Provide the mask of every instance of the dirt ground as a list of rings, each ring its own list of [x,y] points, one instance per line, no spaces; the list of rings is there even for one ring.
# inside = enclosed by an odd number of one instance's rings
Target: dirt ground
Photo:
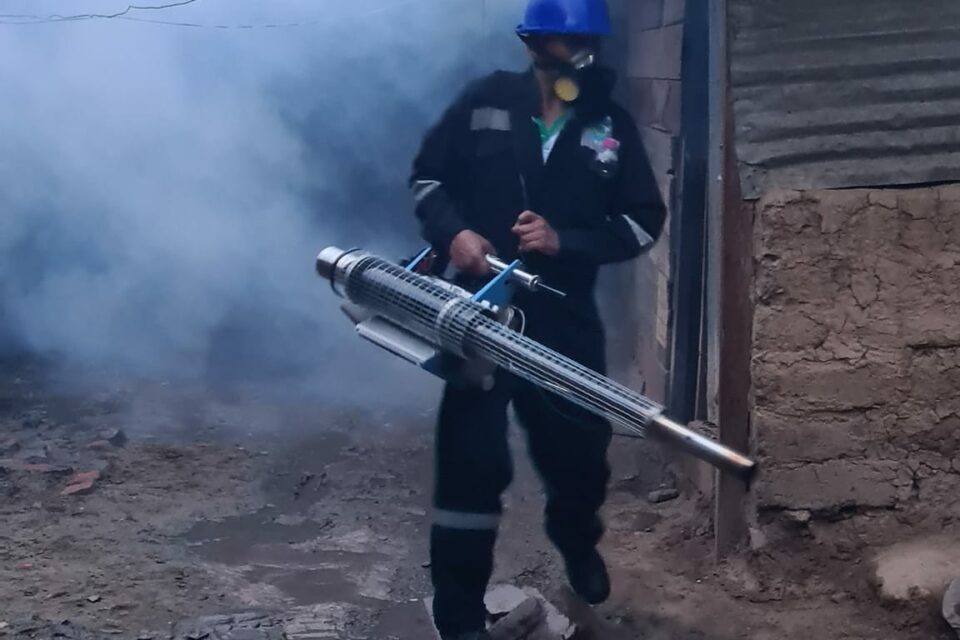
[[[433,637],[422,600],[429,595],[427,540],[431,469],[432,399],[425,399],[422,411],[385,414],[172,385],[160,382],[98,381],[82,392],[68,391],[36,363],[3,363],[0,388],[0,634],[15,639],[49,637],[157,639],[177,635],[177,623],[200,616],[258,611],[271,614],[289,638],[426,640]],[[603,547],[612,568],[615,592],[610,602],[590,612],[566,593],[558,559],[541,532],[539,485],[516,438],[517,479],[508,496],[508,513],[499,544],[495,582],[537,587],[585,628],[582,638],[708,640],[805,638],[870,640],[950,638],[925,606],[909,610],[883,608],[873,593],[859,555],[816,528],[795,533],[795,543],[743,554],[719,566],[711,561],[709,508],[690,496],[655,505],[644,499],[658,481],[657,452],[640,447],[626,457],[638,466],[618,464],[606,513],[610,530]],[[53,628],[67,620],[72,631],[57,637]]]

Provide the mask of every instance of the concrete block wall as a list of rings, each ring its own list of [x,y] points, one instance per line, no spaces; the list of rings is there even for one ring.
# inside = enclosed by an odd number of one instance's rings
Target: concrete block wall
[[[634,0],[628,4],[626,17],[630,35],[628,49],[627,75],[629,107],[638,125],[665,200],[671,206],[677,165],[676,140],[680,132],[681,96],[680,85],[684,0]],[[670,237],[667,231],[656,247],[637,264],[635,306],[630,314],[636,317],[637,342],[634,367],[648,395],[661,402],[666,401],[669,346]]]
[[[769,193],[755,204],[755,304],[752,371],[754,390],[753,422],[756,451],[763,469],[754,488],[759,511],[806,510],[818,513],[911,507],[932,513],[960,513],[960,190],[960,185],[910,189],[789,192]]]

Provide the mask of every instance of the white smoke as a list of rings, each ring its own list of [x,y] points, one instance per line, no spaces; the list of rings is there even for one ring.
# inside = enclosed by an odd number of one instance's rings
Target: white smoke
[[[522,50],[509,34],[522,10],[521,0],[351,0],[198,0],[185,6],[160,10],[131,10],[119,18],[45,22],[13,16],[121,12],[128,2],[25,0],[0,2],[0,123],[0,332],[18,346],[76,363],[120,367],[147,375],[269,377],[289,383],[302,382],[340,394],[357,388],[364,367],[386,367],[399,373],[404,365],[359,344],[311,265],[317,250],[329,244],[362,245],[396,259],[415,252],[420,245],[405,182],[411,160],[425,128],[469,78],[495,67],[523,65]]]

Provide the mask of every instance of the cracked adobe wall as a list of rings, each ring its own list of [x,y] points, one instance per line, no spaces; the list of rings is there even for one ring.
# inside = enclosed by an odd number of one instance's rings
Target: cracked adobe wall
[[[804,509],[816,512],[902,507],[933,511],[960,508],[960,191],[960,185],[916,189],[783,192],[768,194],[755,203],[755,307],[753,347],[754,425],[755,446],[763,466],[755,490],[758,510]]]

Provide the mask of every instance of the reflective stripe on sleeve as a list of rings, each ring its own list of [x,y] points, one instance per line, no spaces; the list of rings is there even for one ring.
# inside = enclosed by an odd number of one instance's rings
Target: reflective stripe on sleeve
[[[626,221],[637,240],[641,249],[654,243],[653,239],[639,224],[627,215],[623,215],[624,220]]]
[[[413,188],[414,197],[416,202],[419,203],[431,194],[431,193],[442,185],[441,181],[431,180],[419,180],[414,183]]]
[[[487,130],[502,131],[511,131],[511,124],[510,113],[505,110],[486,107],[476,109],[472,112],[471,121],[471,131]]]

